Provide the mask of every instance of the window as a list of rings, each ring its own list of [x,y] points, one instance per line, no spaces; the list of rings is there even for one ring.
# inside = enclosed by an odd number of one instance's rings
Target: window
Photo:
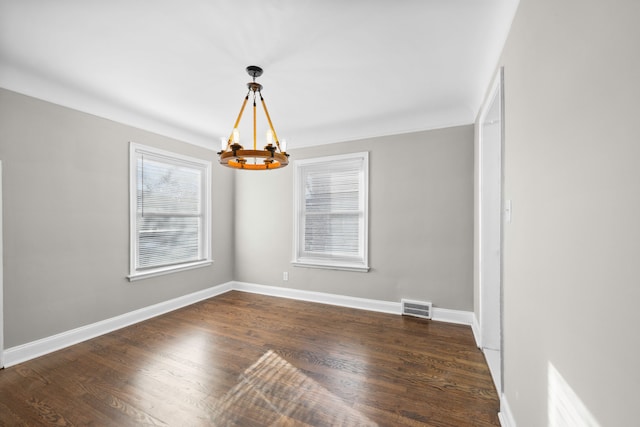
[[[210,185],[211,163],[203,160],[188,157],[137,144],[130,143],[130,223],[131,255],[129,280],[134,280],[211,264],[210,235]]]
[[[295,226],[294,265],[302,266],[360,271],[368,271],[367,245],[368,199],[368,152],[295,161]]]

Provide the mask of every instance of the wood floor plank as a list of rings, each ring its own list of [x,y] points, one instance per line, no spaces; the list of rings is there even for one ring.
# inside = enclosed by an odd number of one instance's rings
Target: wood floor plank
[[[500,426],[497,416],[499,402],[484,357],[476,347],[470,327],[233,291],[4,370],[0,371],[0,425],[64,425],[134,426],[139,425],[293,426],[369,425],[388,426]]]

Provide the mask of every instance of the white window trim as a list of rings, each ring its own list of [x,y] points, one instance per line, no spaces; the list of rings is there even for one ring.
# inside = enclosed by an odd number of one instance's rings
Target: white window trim
[[[294,228],[293,258],[291,262],[292,266],[326,269],[365,272],[369,272],[368,257],[368,216],[369,206],[368,202],[369,184],[369,167],[368,152],[354,153],[297,160],[294,163]],[[306,166],[352,159],[363,159],[363,182],[362,194],[364,210],[363,215],[363,228],[361,237],[362,253],[362,259],[351,261],[341,258],[301,256],[301,225],[302,187],[303,183],[301,178],[302,170]]]
[[[201,159],[183,155],[136,143],[130,141],[129,160],[129,192],[130,246],[130,273],[127,277],[129,281],[133,281],[208,266],[213,264],[211,245],[211,162]],[[136,234],[137,178],[137,153],[147,153],[155,156],[166,157],[168,161],[177,160],[190,163],[204,168],[205,177],[202,192],[205,210],[203,224],[204,246],[204,260],[141,270],[137,270],[136,259],[138,239]]]

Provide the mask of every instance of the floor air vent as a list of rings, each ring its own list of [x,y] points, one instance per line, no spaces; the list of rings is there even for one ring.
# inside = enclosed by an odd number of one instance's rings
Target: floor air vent
[[[432,302],[426,302],[414,301],[402,299],[402,314],[405,315],[423,318],[428,319],[432,318]]]

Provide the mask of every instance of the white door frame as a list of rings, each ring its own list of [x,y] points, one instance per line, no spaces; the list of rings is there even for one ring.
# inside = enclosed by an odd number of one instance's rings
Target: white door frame
[[[4,314],[3,309],[4,305],[3,298],[3,279],[4,275],[3,266],[3,230],[2,209],[3,211],[2,202],[2,163],[0,160],[0,369],[4,367],[5,363],[4,354]]]
[[[495,78],[486,101],[482,107],[478,122],[479,153],[478,196],[479,253],[478,258],[480,343],[486,358],[499,396],[503,389],[503,323],[502,277],[503,267],[503,221],[504,141],[504,112],[503,69],[501,68]]]

